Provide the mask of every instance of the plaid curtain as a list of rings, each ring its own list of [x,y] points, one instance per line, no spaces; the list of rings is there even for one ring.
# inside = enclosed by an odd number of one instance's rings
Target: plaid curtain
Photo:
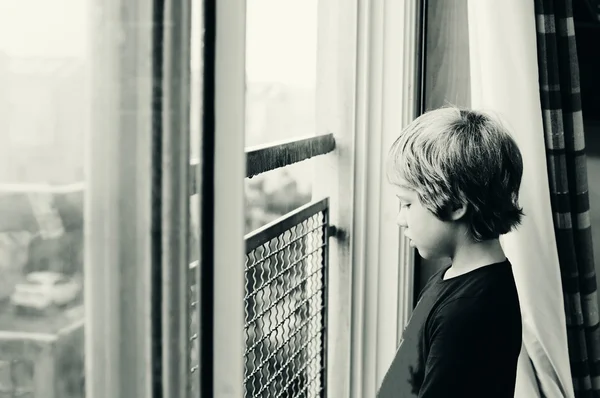
[[[590,221],[587,173],[578,63],[574,27],[572,0],[535,0],[535,6],[540,90],[547,159],[555,233],[561,272],[567,327],[570,363],[576,397],[600,397],[600,337],[597,292]]]

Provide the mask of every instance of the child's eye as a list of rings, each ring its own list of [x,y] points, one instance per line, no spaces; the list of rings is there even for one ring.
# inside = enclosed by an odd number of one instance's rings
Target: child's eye
[[[406,208],[410,208],[411,205],[407,203],[402,203],[401,206]]]

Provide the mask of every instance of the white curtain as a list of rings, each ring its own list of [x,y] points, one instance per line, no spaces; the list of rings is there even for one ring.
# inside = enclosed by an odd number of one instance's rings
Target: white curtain
[[[500,115],[513,131],[523,155],[524,171],[520,200],[526,215],[519,229],[502,237],[501,241],[507,256],[511,260],[520,297],[523,323],[523,348],[519,362],[516,397],[574,397],[568,354],[565,316],[559,266],[554,234],[547,173],[538,77],[534,2],[521,0],[468,0],[471,80],[473,108],[492,111]]]

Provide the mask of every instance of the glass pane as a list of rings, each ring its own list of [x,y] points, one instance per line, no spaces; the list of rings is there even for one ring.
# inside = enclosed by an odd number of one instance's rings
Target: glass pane
[[[246,146],[252,146],[269,142],[315,134],[315,97],[316,75],[317,33],[317,0],[251,0],[247,2],[246,51],[247,94],[246,99]]]
[[[315,117],[317,30],[318,0],[252,0],[247,3],[246,71],[247,75],[246,110],[246,148],[316,134]],[[316,384],[309,381],[311,360],[305,357],[305,353],[318,351],[317,347],[302,344],[309,339],[305,326],[310,324],[306,304],[308,293],[307,265],[300,258],[306,251],[301,234],[308,232],[298,225],[248,254],[246,264],[245,333],[246,337],[245,368],[245,397],[262,396],[309,396]],[[313,163],[309,160],[245,179],[245,232],[249,233],[278,218],[310,201],[312,194]],[[272,314],[268,308],[276,308]]]
[[[279,169],[273,170],[245,180],[246,209],[245,213],[246,221],[246,234],[261,227],[310,201],[312,193],[312,165],[309,160]]]
[[[88,2],[79,0],[37,1],[26,0],[18,2],[0,2],[0,129],[4,132],[0,155],[0,396],[43,397],[53,390],[56,397],[71,398],[84,396],[84,384],[83,227],[84,139],[87,122],[87,84]]]
[[[466,2],[431,1],[426,3],[426,14],[427,20],[425,34],[425,60],[423,73],[425,78],[423,111],[439,108],[449,103],[464,107],[470,107],[470,92],[469,45],[467,23],[468,11]],[[425,259],[419,256],[417,251],[417,265],[414,269],[415,275],[415,298],[424,287],[429,278],[447,264],[447,259]]]
[[[293,0],[252,0],[247,3],[246,71],[247,75],[246,113],[246,147],[303,137],[316,134],[315,118],[317,32],[318,0],[301,1]],[[279,169],[245,180],[246,202],[246,233],[256,229],[311,200],[313,169],[313,162],[305,161],[285,168]]]

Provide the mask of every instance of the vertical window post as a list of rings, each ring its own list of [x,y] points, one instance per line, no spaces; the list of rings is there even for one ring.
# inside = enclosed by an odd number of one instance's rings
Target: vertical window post
[[[333,0],[318,2],[317,72],[316,97],[316,124],[317,134],[334,133],[336,149],[328,155],[314,158],[313,198],[330,197],[330,209],[328,214],[330,223],[336,226],[338,232],[329,239],[327,318],[327,397],[350,397],[351,377],[351,339],[350,328],[352,321],[352,252],[354,205],[353,185],[354,175],[354,150],[356,75],[357,0]]]
[[[156,313],[152,306],[157,271],[161,265],[152,250],[155,242],[153,220],[160,203],[160,187],[154,180],[157,167],[153,155],[159,136],[153,128],[153,102],[155,71],[152,58],[154,37],[155,10],[152,3],[140,1],[108,0],[91,7],[91,37],[93,41],[89,55],[90,77],[89,134],[86,141],[85,248],[84,274],[86,398],[116,397],[152,397],[155,378],[154,358]]]
[[[113,0],[104,3],[92,15],[92,50],[90,54],[90,133],[87,139],[87,176],[85,214],[86,397],[154,397],[177,398],[187,396],[189,377],[188,227],[189,219],[189,152],[190,50],[190,1],[155,1],[149,5],[144,2]]]
[[[244,200],[243,181],[245,177],[246,159],[244,154],[245,86],[245,66],[246,0],[204,0],[204,63],[203,120],[200,165],[200,256],[197,286],[199,286],[199,357],[200,397],[226,397],[237,398],[243,396],[244,312]]]
[[[354,178],[353,195],[352,266],[351,391],[351,397],[374,396],[396,350],[400,334],[412,308],[412,271],[414,264],[414,251],[408,245],[395,221],[399,204],[386,178],[385,165],[388,150],[402,128],[415,117],[416,109],[417,89],[416,59],[419,0],[396,1],[392,0],[357,0],[358,14],[357,18],[356,95],[356,125],[354,133]]]
[[[189,198],[190,190],[189,186],[191,69],[191,0],[164,0],[163,34],[162,45],[158,49],[163,55],[162,60],[161,109],[157,123],[162,126],[162,138],[160,167],[162,184],[160,193],[162,198],[160,221],[162,232],[160,237],[161,273],[161,296],[153,298],[161,314],[162,339],[158,348],[161,352],[162,362],[162,382],[160,387],[164,398],[174,398],[187,397],[190,381],[189,377],[190,365],[189,326],[190,313],[189,296],[189,237],[190,219]]]

